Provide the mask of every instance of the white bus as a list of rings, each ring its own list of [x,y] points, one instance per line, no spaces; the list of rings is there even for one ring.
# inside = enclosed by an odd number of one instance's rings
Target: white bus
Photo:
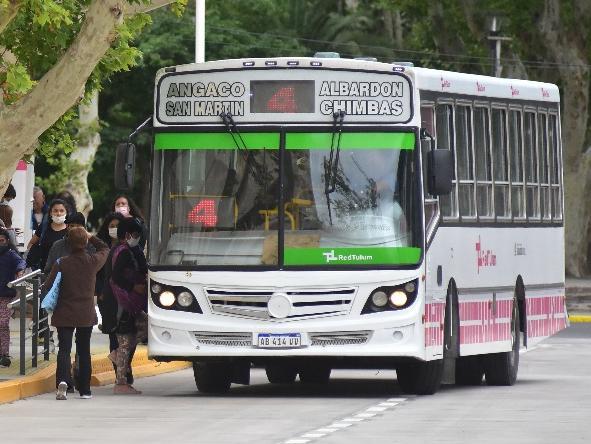
[[[516,381],[520,345],[528,346],[566,327],[559,94],[555,85],[447,72],[378,62],[332,58],[271,58],[216,61],[162,69],[156,76],[149,254],[149,356],[161,361],[192,360],[197,388],[204,392],[225,392],[234,383],[248,384],[251,366],[264,366],[270,383],[279,383],[325,383],[334,368],[396,368],[398,383],[406,393],[433,394],[443,381],[467,384],[511,385]],[[130,156],[131,143],[119,148],[120,157]]]

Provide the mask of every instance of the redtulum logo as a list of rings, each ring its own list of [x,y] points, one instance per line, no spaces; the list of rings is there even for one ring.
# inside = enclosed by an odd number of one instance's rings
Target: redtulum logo
[[[514,96],[518,96],[520,93],[518,89],[513,87],[511,84],[510,88],[511,90],[511,95]]]
[[[478,82],[476,82],[477,92],[485,92],[486,88],[485,85],[481,84]]]
[[[480,268],[487,267],[496,267],[496,255],[490,250],[483,250],[481,242],[480,235],[478,241],[475,246],[477,257],[477,268],[479,274]]]
[[[547,90],[542,87],[541,89],[542,97],[550,97],[550,94],[548,90]]]
[[[445,79],[442,76],[441,79],[441,87],[442,89],[451,87],[451,83],[450,81]]]

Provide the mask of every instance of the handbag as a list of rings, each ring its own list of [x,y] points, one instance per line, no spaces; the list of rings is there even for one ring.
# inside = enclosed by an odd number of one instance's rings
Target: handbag
[[[58,271],[51,287],[43,299],[41,303],[41,308],[42,308],[49,312],[53,312],[57,304],[58,300],[62,275],[61,271]],[[59,267],[60,260],[60,259],[56,260]]]

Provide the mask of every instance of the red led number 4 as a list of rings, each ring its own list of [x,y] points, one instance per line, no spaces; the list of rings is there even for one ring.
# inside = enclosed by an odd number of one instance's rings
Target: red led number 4
[[[217,224],[216,202],[212,199],[203,199],[189,212],[187,216],[189,223],[194,224],[202,224],[203,227],[215,227]]]
[[[292,87],[282,87],[274,93],[272,97],[267,101],[267,110],[269,111],[289,113],[293,113],[297,112],[297,104],[295,98],[295,89]]]

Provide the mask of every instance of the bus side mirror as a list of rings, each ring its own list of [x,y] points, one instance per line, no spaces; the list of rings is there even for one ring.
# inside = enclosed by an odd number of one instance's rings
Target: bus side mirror
[[[115,164],[114,178],[115,188],[122,190],[128,190],[133,188],[135,167],[135,147],[132,143],[126,142],[128,143],[122,143],[117,146]]]
[[[436,149],[428,151],[428,190],[431,195],[436,196],[445,195],[450,193],[452,188],[453,170],[453,158],[451,150],[441,149]]]

